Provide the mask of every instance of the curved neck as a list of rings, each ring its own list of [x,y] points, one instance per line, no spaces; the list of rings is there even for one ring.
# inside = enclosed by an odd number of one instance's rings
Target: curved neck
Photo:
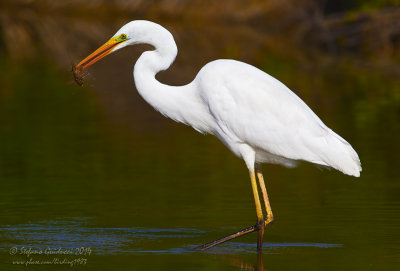
[[[142,54],[136,63],[134,68],[135,84],[136,82],[136,76],[139,76],[143,73],[147,73],[154,76],[160,71],[168,69],[170,65],[174,62],[178,52],[176,44],[171,34],[165,30],[166,31],[159,32],[154,35],[156,38],[151,39],[148,41],[144,41],[143,43],[149,44],[155,47],[155,50],[151,51],[147,51]]]
[[[173,62],[177,54],[177,47],[173,38],[169,32],[165,31],[154,33],[152,40],[145,43],[155,46],[155,50],[151,51],[147,51],[142,54],[137,61],[134,67],[134,78],[136,87],[139,93],[151,106],[164,115],[176,121],[186,123],[186,118],[181,109],[186,107],[193,92],[192,89],[191,84],[177,87],[164,84],[158,81],[155,76],[159,71],[166,70]]]
[[[190,125],[195,129],[204,133],[208,133],[212,132],[209,125],[211,117],[206,106],[200,96],[195,81],[183,86],[169,86],[158,81],[155,76],[159,71],[166,70],[173,62],[177,54],[177,46],[170,32],[166,30],[154,29],[152,36],[141,42],[155,46],[155,50],[145,52],[140,56],[135,65],[133,73],[136,87],[139,93],[151,106],[164,115],[178,122]]]

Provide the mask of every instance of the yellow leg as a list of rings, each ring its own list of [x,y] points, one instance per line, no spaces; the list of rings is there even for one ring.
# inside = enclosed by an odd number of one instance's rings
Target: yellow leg
[[[256,209],[257,215],[257,221],[260,222],[263,220],[263,214],[260,202],[257,185],[256,178],[254,171],[251,171],[250,169],[250,176],[253,193],[255,202]]]
[[[250,170],[250,176],[251,182],[255,203],[257,215],[257,224],[251,227],[245,229],[238,232],[209,243],[196,247],[195,250],[203,251],[210,248],[222,243],[252,232],[257,231],[258,235],[257,250],[260,251],[262,250],[262,245],[264,230],[266,225],[271,222],[266,223],[266,220],[264,220],[263,213],[259,197],[257,184],[255,172],[254,170]],[[261,175],[259,175],[260,180],[260,185],[264,200],[264,203],[269,205],[268,198],[266,192],[265,185],[262,176],[261,171],[259,171]],[[272,212],[269,206],[268,208],[266,204],[267,212],[269,212],[268,221],[272,220]]]
[[[262,172],[261,171],[260,165],[256,165],[256,171],[257,175],[260,185],[261,191],[263,198],[264,203],[266,211],[266,215],[265,226],[266,226],[272,222],[274,220],[272,211],[269,200],[265,184]]]
[[[258,236],[257,247],[257,251],[261,251],[262,249],[262,244],[264,232],[265,224],[263,216],[263,213],[259,197],[257,184],[256,177],[254,171],[250,170],[250,175],[252,187],[255,203],[257,215],[257,226]]]

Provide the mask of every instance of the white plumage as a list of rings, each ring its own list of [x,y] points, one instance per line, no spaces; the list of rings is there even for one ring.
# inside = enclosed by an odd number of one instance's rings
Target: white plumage
[[[144,99],[159,112],[176,121],[189,125],[198,131],[215,135],[234,153],[244,160],[250,172],[258,219],[258,223],[253,230],[259,230],[258,249],[261,249],[264,227],[273,221],[273,216],[259,164],[266,162],[293,166],[300,160],[334,168],[348,175],[360,176],[361,167],[359,157],[350,144],[326,126],[304,102],[281,82],[262,71],[248,64],[232,60],[216,60],[205,65],[191,83],[183,86],[171,86],[160,83],[154,76],[160,71],[167,69],[173,62],[177,54],[177,48],[171,33],[160,25],[147,21],[133,21],[124,26],[105,44],[77,65],[75,70],[79,72],[108,54],[129,45],[143,43],[153,45],[156,50],[144,52],[137,61],[134,68],[134,78],[137,90]],[[267,215],[263,215],[257,190],[256,173],[258,177]],[[237,234],[200,247],[205,249],[228,240]]]
[[[295,164],[299,159],[317,164],[332,167],[346,174],[358,177],[361,169],[360,162],[356,153],[350,145],[342,138],[326,126],[302,100],[279,81],[253,66],[233,60],[218,60],[205,65],[194,81],[199,81],[198,88],[202,99],[208,108],[213,120],[214,132],[235,154],[240,155],[240,145],[247,144],[255,153],[255,162],[261,162],[278,163],[290,166]]]
[[[216,60],[205,65],[190,84],[178,87],[165,85],[155,79],[155,74],[171,65],[177,55],[177,47],[171,34],[160,25],[146,21],[134,21],[122,27],[113,37],[126,33],[128,40],[116,46],[113,51],[131,44],[146,43],[154,46],[156,50],[144,52],[135,65],[134,76],[136,87],[144,99],[163,115],[191,126],[200,132],[214,134],[234,153],[244,159],[249,169],[254,168],[254,162],[278,163],[288,166],[294,166],[298,160],[302,160],[334,168],[348,175],[359,176],[361,168],[358,156],[349,143],[326,126],[304,102],[281,82],[264,72],[248,64],[233,60]]]

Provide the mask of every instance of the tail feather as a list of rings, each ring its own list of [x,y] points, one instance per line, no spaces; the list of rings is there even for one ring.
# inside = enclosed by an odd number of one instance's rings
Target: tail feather
[[[338,170],[348,175],[359,177],[362,170],[360,160],[356,152],[348,142],[331,130],[330,130],[329,134],[323,138],[326,142],[326,146],[330,151],[323,152],[323,156],[321,158],[325,164]]]

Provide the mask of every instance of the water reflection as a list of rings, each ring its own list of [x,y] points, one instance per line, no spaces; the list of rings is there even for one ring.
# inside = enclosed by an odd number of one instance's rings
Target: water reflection
[[[234,255],[221,255],[216,258],[221,259],[228,263],[229,265],[240,269],[240,270],[253,271],[267,271],[269,270],[264,267],[263,255],[262,257],[263,253],[258,251],[257,255],[257,259],[255,264],[245,261],[239,257],[235,257]]]

